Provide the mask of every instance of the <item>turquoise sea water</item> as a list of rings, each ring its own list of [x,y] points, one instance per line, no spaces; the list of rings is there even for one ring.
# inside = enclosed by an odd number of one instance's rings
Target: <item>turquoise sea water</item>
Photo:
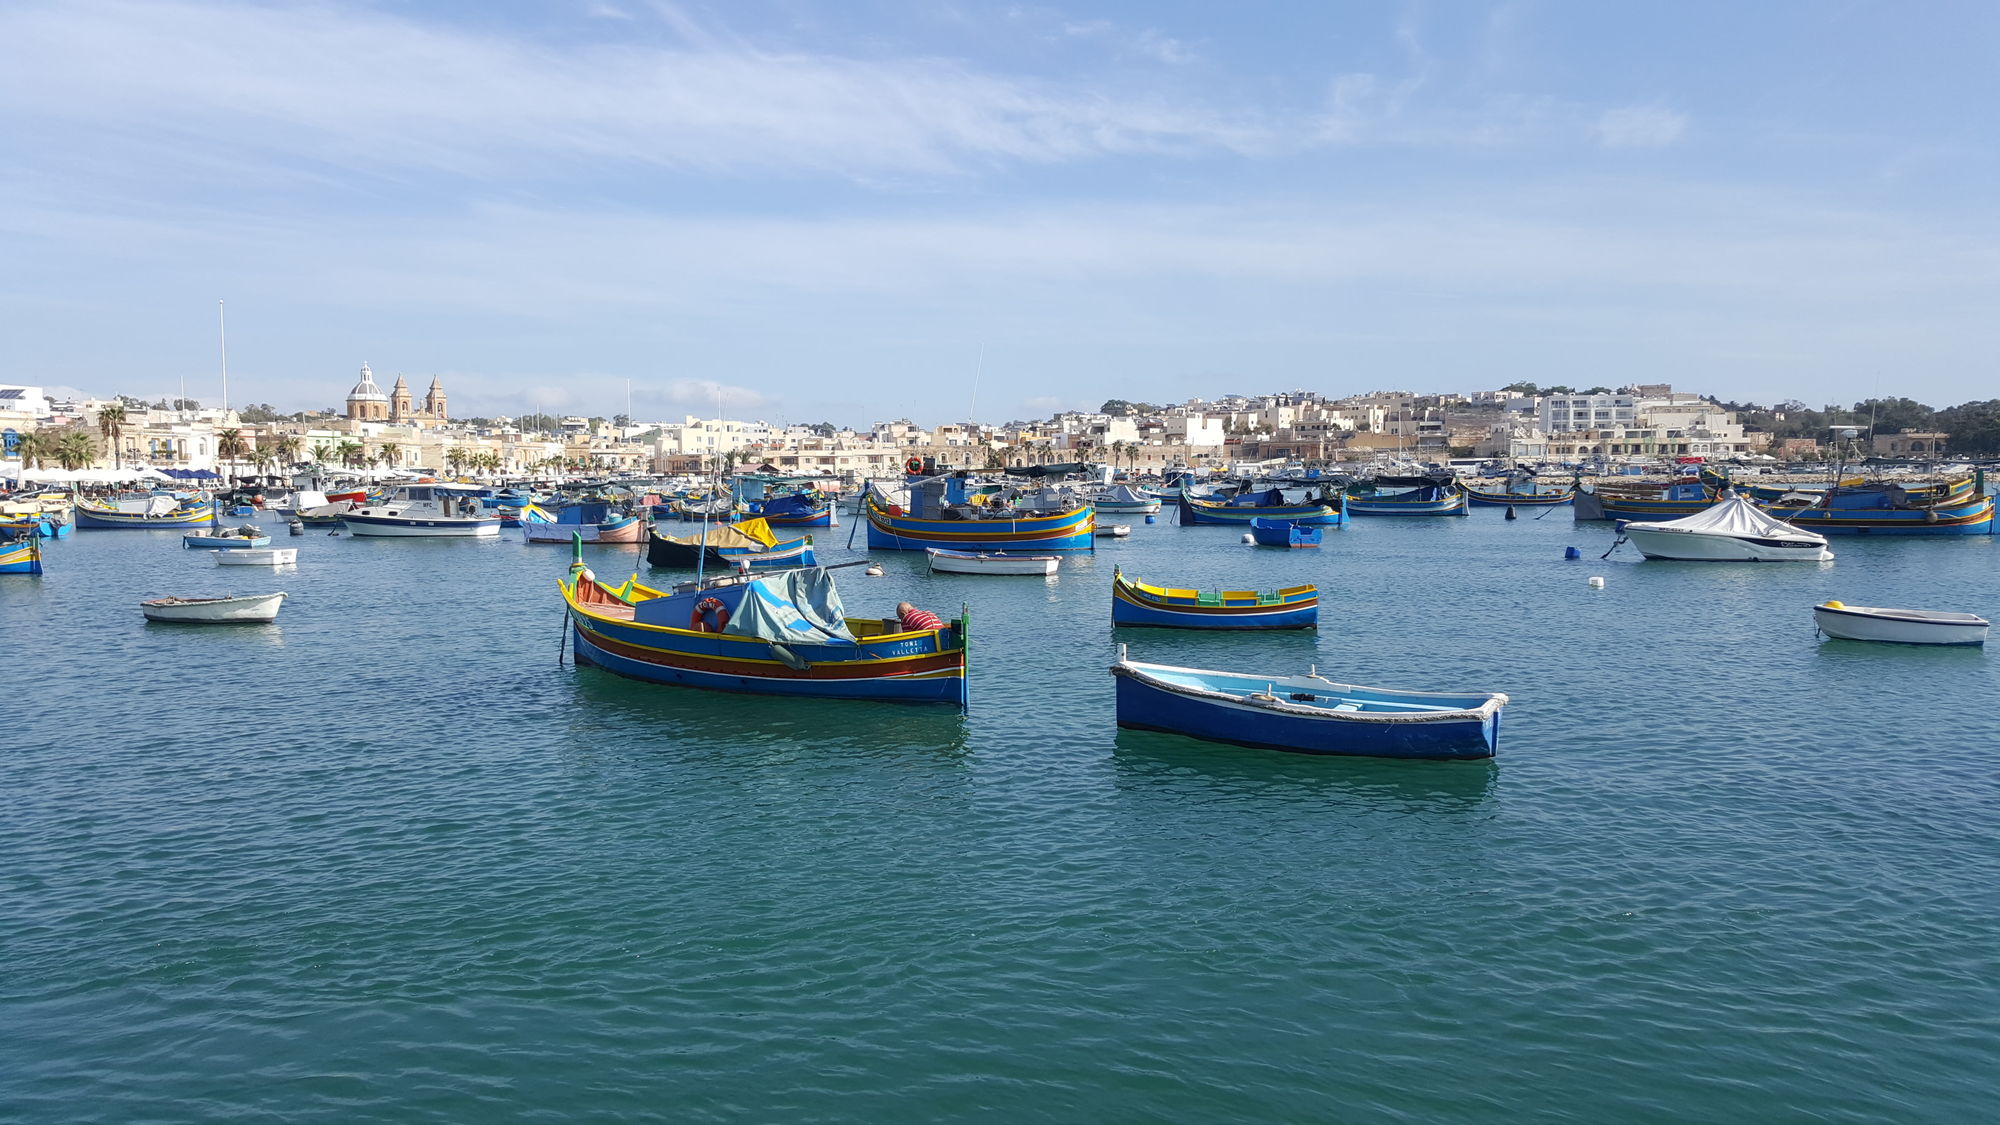
[[[1829,566],[1599,562],[1610,526],[1481,510],[1468,519],[1358,521],[1313,552],[1251,549],[1231,529],[1146,525],[1048,580],[924,575],[920,557],[881,552],[886,578],[839,572],[851,613],[878,614],[901,599],[974,614],[971,710],[741,698],[649,686],[558,663],[563,547],[305,537],[296,571],[220,570],[169,532],[86,531],[48,547],[48,576],[0,578],[16,720],[0,763],[0,1120],[1326,1121],[1968,1121],[1989,1118],[2000,1081],[1999,651],[1909,649],[1817,640],[1807,608],[1817,600],[2000,612],[1994,540],[1838,540]],[[1495,764],[1310,759],[1114,728],[1108,581],[1114,563],[1146,579],[1242,587],[1318,581],[1325,596],[1318,635],[1220,636],[1121,630],[1136,659],[1342,677],[1395,687],[1503,690],[1512,696]],[[206,629],[144,624],[135,604],[148,595],[274,590],[293,594],[276,626]],[[631,550],[590,549],[601,577],[629,571]],[[843,559],[844,528],[816,535],[829,560]]]

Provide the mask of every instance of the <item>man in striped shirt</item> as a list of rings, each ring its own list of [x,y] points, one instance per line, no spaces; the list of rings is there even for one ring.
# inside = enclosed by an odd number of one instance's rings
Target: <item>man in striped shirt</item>
[[[905,632],[940,629],[944,627],[944,622],[934,614],[916,607],[910,602],[901,602],[896,608],[901,629]]]

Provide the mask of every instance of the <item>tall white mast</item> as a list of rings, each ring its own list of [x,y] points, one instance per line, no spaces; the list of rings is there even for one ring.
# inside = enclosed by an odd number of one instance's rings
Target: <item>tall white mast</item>
[[[223,424],[227,425],[228,404],[229,400],[226,355],[226,325],[224,317],[224,302],[218,298],[218,316],[220,363],[222,386],[222,404]]]

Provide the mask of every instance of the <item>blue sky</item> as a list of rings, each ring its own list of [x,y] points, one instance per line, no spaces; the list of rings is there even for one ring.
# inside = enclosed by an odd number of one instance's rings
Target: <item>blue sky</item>
[[[629,383],[638,416],[726,412],[794,421],[1028,417],[1117,397],[1163,399],[1267,390],[1474,389],[1511,383],[1665,382],[1733,397],[1823,403],[1902,393],[1939,405],[2000,395],[2000,240],[1997,236],[2000,6],[1987,3],[1454,2],[981,4],[852,0],[242,3],[219,0],[18,0],[0,6],[0,380],[138,393],[218,396],[214,302],[228,300],[232,399],[301,408],[337,403],[365,359],[382,378],[443,376],[456,413],[619,412]]]

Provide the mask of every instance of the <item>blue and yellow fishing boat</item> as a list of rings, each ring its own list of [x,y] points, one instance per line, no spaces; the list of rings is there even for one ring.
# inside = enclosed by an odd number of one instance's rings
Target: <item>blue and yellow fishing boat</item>
[[[792,493],[749,502],[750,514],[763,519],[772,526],[790,527],[830,528],[838,526],[831,498],[812,493]]]
[[[76,525],[81,528],[170,529],[212,524],[215,518],[214,507],[210,502],[197,500],[182,500],[169,496],[153,496],[118,504],[102,504],[79,499],[75,504]]]
[[[1765,509],[1798,528],[1824,535],[1936,536],[1991,534],[1995,528],[1995,498],[1988,496],[1968,496],[1926,504],[1919,503],[1896,507],[1871,506],[1843,503],[1847,499],[1869,499],[1865,497],[1844,497],[1836,492],[1824,497],[1822,503],[1804,507],[1770,504]]]
[[[1176,496],[1181,525],[1232,525],[1247,528],[1255,519],[1281,520],[1310,525],[1338,525],[1345,522],[1346,514],[1339,495],[1324,492],[1317,498],[1295,504],[1286,502],[1281,488],[1239,493],[1226,499],[1196,498],[1184,490]]]
[[[68,536],[74,525],[57,513],[42,512],[40,513],[0,518],[0,536],[38,534],[43,538],[62,538]]]
[[[1440,693],[1374,688],[1335,682],[1312,670],[1305,676],[1253,675],[1130,661],[1122,644],[1118,661],[1110,670],[1116,679],[1116,722],[1122,727],[1161,731],[1208,741],[1311,754],[1434,760],[1486,759],[1495,755],[1502,711],[1509,700],[1505,694],[1465,692]]]
[[[1683,478],[1663,485],[1599,484],[1575,497],[1576,520],[1617,520],[1656,522],[1685,518],[1713,506],[1720,498],[1720,491],[1695,478]]]
[[[1041,551],[1094,550],[1094,511],[1087,503],[1052,511],[1014,508],[990,503],[971,503],[962,476],[909,478],[906,505],[894,503],[871,485],[862,497],[862,513],[868,524],[868,545],[871,549],[924,550],[934,547],[962,551],[1004,551],[1030,553]]]
[[[1205,629],[1309,629],[1317,627],[1318,600],[1316,586],[1310,584],[1283,588],[1270,592],[1234,590],[1201,591],[1193,588],[1158,587],[1124,576],[1121,569],[1114,568],[1112,616],[1113,626],[1142,626]]]
[[[1346,507],[1353,515],[1384,516],[1465,516],[1469,514],[1469,498],[1466,488],[1455,480],[1418,476],[1414,477],[1381,477],[1353,483],[1347,488]]]
[[[0,574],[16,574],[39,575],[43,573],[42,557],[39,534],[32,532],[19,538],[0,539]]]
[[[707,583],[688,583],[667,592],[640,585],[634,577],[615,589],[601,585],[578,563],[561,583],[577,662],[653,683],[759,694],[966,705],[967,697],[967,646],[969,623],[965,615],[936,629],[904,630],[898,621],[846,617],[829,573],[820,568],[750,579],[734,577]]]

